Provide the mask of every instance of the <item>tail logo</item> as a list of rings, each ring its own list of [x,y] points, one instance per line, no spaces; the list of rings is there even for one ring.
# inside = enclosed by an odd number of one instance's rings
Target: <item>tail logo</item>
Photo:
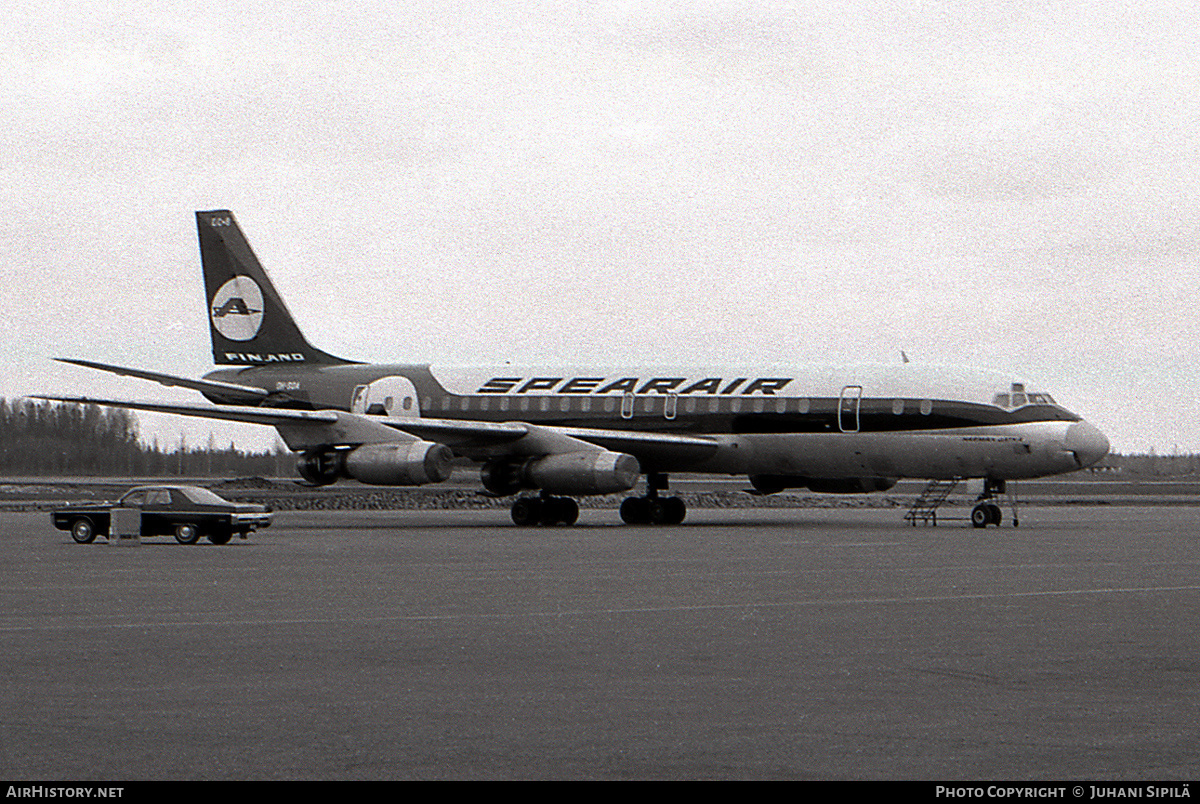
[[[263,313],[263,298],[261,290],[257,283],[248,276],[238,275],[226,282],[216,293],[211,301],[210,312],[210,319],[215,329],[227,339],[235,341],[249,341],[257,335],[261,326]]]

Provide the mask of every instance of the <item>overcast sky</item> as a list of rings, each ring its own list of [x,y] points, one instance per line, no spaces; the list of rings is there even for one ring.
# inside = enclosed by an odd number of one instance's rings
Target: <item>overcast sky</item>
[[[1194,2],[461,2],[38,2],[8,4],[0,37],[0,280],[0,396],[45,392],[191,399],[189,394],[50,362],[63,355],[199,376],[212,367],[193,210],[231,208],[311,342],[334,354],[362,360],[470,364],[511,362],[640,363],[896,362],[903,348],[914,361],[996,368],[1023,376],[1105,430],[1117,451],[1200,451],[1200,396],[1195,329],[1200,237],[1200,14]],[[195,440],[206,424],[144,416],[145,427]],[[245,447],[272,443],[267,430],[235,429]]]

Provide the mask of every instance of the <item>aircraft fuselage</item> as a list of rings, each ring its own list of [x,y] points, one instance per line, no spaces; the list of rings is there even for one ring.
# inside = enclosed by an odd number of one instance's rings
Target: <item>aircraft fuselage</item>
[[[1105,455],[1108,443],[1094,427],[1055,403],[994,405],[995,395],[1013,386],[1004,375],[961,369],[911,366],[776,366],[754,368],[565,370],[546,367],[450,368],[400,364],[304,366],[275,364],[214,371],[205,378],[262,387],[273,395],[267,404],[308,409],[337,409],[375,415],[497,422],[516,421],[567,427],[710,435],[721,445],[699,463],[694,453],[674,455],[670,449],[642,458],[643,471],[795,476],[813,478],[986,477],[996,480],[1038,477],[1078,469]],[[231,401],[209,394],[214,402]]]

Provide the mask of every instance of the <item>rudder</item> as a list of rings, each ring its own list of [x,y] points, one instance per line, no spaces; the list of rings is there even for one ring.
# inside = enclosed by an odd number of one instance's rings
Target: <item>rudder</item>
[[[303,336],[229,210],[196,211],[202,265],[204,276],[214,363],[226,365],[260,365],[272,363],[340,364],[349,362],[312,347]]]

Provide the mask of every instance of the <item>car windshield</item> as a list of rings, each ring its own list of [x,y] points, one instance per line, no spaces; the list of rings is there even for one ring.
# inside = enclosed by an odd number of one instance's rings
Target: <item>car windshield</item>
[[[209,505],[224,505],[229,503],[214,492],[207,489],[187,487],[178,490],[192,503]]]

